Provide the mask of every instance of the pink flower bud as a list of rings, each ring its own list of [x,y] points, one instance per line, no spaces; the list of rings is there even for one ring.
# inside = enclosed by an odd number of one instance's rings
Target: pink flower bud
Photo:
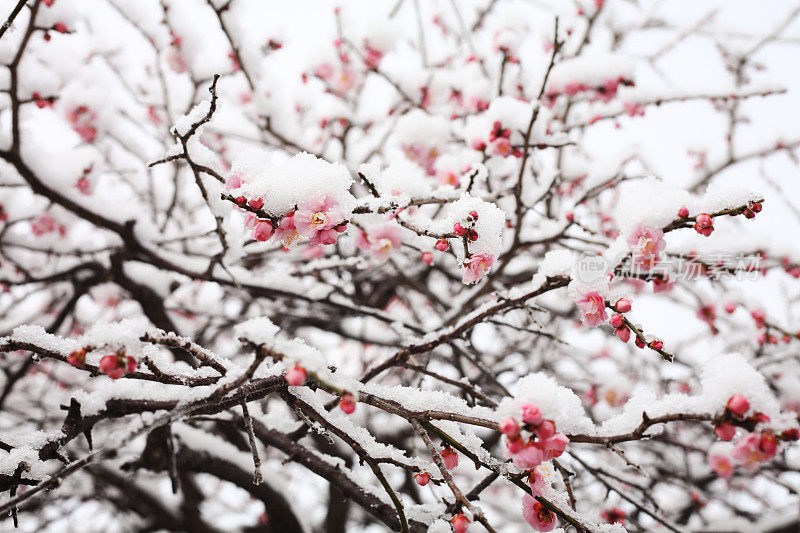
[[[441,456],[445,466],[448,470],[452,470],[458,465],[459,459],[458,455],[455,451],[448,447],[442,449]]]
[[[678,216],[681,218],[685,218],[689,216],[689,212],[687,208],[684,206],[685,207],[681,207],[678,212]]]
[[[555,435],[556,431],[555,423],[551,420],[544,420],[536,429],[536,433],[539,439],[544,441],[551,438]]]
[[[727,313],[731,314],[732,313],[736,310],[737,304],[733,302],[729,302],[725,304],[724,309]]]
[[[759,444],[759,449],[766,454],[771,457],[775,455],[777,451],[778,445],[777,438],[773,434],[769,433],[762,433]]]
[[[791,428],[784,431],[781,435],[781,440],[791,441],[795,441],[800,440],[800,431],[796,428]]]
[[[658,351],[663,349],[663,341],[659,340],[660,339],[656,339],[650,342],[650,347],[654,350]]]
[[[414,479],[417,484],[421,486],[425,486],[429,483],[430,479],[430,475],[426,472],[420,472],[414,475]]]
[[[467,230],[459,223],[455,223],[453,229],[453,233],[458,236],[462,236],[466,234]]]
[[[432,253],[430,252],[423,252],[421,259],[424,264],[429,266],[434,263],[434,258]]]
[[[499,422],[499,431],[503,434],[509,436],[509,437],[517,435],[519,431],[519,426],[516,420],[512,417],[508,417]]]
[[[749,402],[744,396],[740,394],[736,394],[729,399],[727,403],[727,409],[737,417],[743,417],[745,413],[749,410],[750,406]]]
[[[631,333],[629,329],[623,327],[621,328],[617,328],[614,333],[620,340],[624,342],[628,342],[630,338]]]
[[[571,212],[567,212],[565,216],[566,220],[569,222],[573,222],[574,220],[574,214]]]
[[[472,149],[480,151],[484,151],[485,150],[487,145],[486,142],[480,139],[476,139],[472,141],[471,145]]]
[[[694,227],[697,232],[702,234],[705,236],[709,236],[713,230],[713,221],[711,217],[707,214],[701,214],[697,216],[696,221]]]
[[[704,213],[696,216],[696,225],[701,228],[705,228],[713,226],[713,221],[710,215]]]
[[[255,198],[257,199],[252,199],[248,201],[248,205],[253,209],[257,210],[262,208],[264,204],[264,202],[262,198]]]
[[[100,371],[108,376],[112,379],[121,379],[127,372],[131,372],[135,369],[136,363],[134,358],[126,356],[124,352],[104,356],[100,361],[98,367]]]
[[[714,229],[713,227],[703,228],[698,228],[696,227],[697,232],[707,237],[712,233]]]
[[[290,386],[301,386],[305,381],[307,377],[307,372],[302,366],[297,365],[290,369],[285,372],[284,377]]]
[[[609,323],[612,327],[617,328],[621,327],[624,323],[624,320],[621,314],[615,313],[610,317],[609,322]]]
[[[449,242],[445,239],[440,239],[436,242],[435,247],[437,250],[442,252],[446,251],[449,247]]]
[[[477,231],[473,230],[475,229],[470,229],[468,232],[468,239],[472,242],[477,241],[478,237],[479,237]]]
[[[347,393],[343,394],[339,403],[340,409],[346,414],[351,414],[355,411],[356,407],[356,403],[355,399],[352,394]]]
[[[626,313],[630,311],[632,306],[629,300],[624,298],[620,298],[615,305],[616,309],[621,313]]]
[[[544,455],[544,460],[551,460],[560,456],[565,450],[569,440],[564,434],[557,433],[551,438],[543,441],[541,444]]]
[[[736,428],[731,424],[727,422],[722,422],[719,426],[715,427],[714,431],[718,438],[723,441],[728,441],[732,440],[736,432]]]
[[[255,240],[261,242],[267,241],[273,234],[274,230],[273,226],[271,222],[262,220],[257,223],[253,228],[251,232],[251,237]]]
[[[524,447],[524,443],[519,436],[515,436],[507,439],[506,442],[506,446],[507,450],[510,455],[518,454]]]
[[[635,336],[635,346],[640,349],[642,349],[645,347],[645,343],[642,339],[637,336],[636,338]]]
[[[542,423],[543,417],[541,411],[536,407],[530,404],[525,404],[521,406],[522,416],[522,421],[533,426],[537,426]]]
[[[478,214],[477,212],[473,210],[468,213],[469,218],[473,221],[477,221],[478,219]]]
[[[454,515],[451,520],[451,523],[454,533],[466,533],[469,527],[470,521],[465,515],[461,514]]]
[[[74,366],[78,366],[82,365],[85,361],[86,350],[83,348],[74,351],[67,357],[67,361],[70,365]]]

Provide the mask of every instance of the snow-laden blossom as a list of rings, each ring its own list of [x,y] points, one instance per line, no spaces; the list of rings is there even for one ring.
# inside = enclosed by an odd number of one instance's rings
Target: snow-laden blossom
[[[462,281],[466,284],[471,284],[476,282],[482,278],[490,269],[494,263],[494,255],[490,254],[472,254],[469,259],[465,261],[463,270],[462,271]]]
[[[379,258],[385,258],[394,250],[399,249],[402,244],[402,233],[400,228],[397,224],[391,223],[387,223],[370,230],[368,234],[360,230],[356,235],[356,244],[361,249],[370,252]]]
[[[728,455],[720,454],[709,454],[708,459],[709,467],[720,477],[724,479],[728,479],[734,474],[734,466],[732,460]]]
[[[551,531],[555,527],[556,523],[555,515],[532,496],[525,494],[522,500],[522,509],[523,517],[534,530],[541,532]]]
[[[340,232],[338,228],[344,222],[343,217],[338,208],[339,204],[335,199],[326,195],[311,199],[294,213],[294,224],[298,233],[310,239],[310,245],[315,246],[322,244],[327,245],[335,243]]]
[[[86,106],[78,106],[67,111],[67,118],[75,132],[78,133],[83,140],[89,143],[94,142],[97,134],[97,130],[94,124],[96,118],[96,113],[92,111]]]
[[[101,358],[97,368],[112,379],[118,379],[135,370],[136,366],[136,359],[127,355],[123,352],[107,355]]]
[[[604,323],[607,317],[605,309],[605,305],[603,297],[596,291],[591,291],[583,295],[583,298],[576,301],[581,313],[581,320],[585,326],[595,327]]]
[[[448,470],[452,470],[458,465],[459,459],[457,452],[456,452],[450,448],[446,448],[442,450],[441,455],[442,460],[445,466]]]
[[[31,224],[31,229],[34,235],[39,236],[55,231],[57,225],[54,218],[48,213],[43,213],[36,218]]]
[[[631,250],[634,263],[636,266],[645,270],[650,270],[660,259],[660,252],[664,249],[666,244],[663,238],[663,232],[659,229],[647,228],[643,224],[639,224],[627,240]]]
[[[225,183],[225,189],[228,191],[241,187],[245,182],[243,175],[239,172],[235,172],[228,177]]]
[[[186,72],[188,69],[188,65],[179,50],[173,49],[167,54],[166,59],[167,64],[173,72],[180,74]]]
[[[278,227],[274,232],[274,236],[275,240],[281,243],[285,247],[290,247],[298,242],[301,237],[297,230],[294,217],[295,213],[290,211],[281,221]]]
[[[525,446],[517,453],[511,454],[512,462],[518,467],[525,470],[533,469],[543,462],[544,456],[542,449],[536,444],[531,443]]]
[[[731,455],[741,466],[748,470],[754,470],[759,463],[763,463],[773,458],[777,452],[778,443],[774,435],[767,433],[750,433],[737,442]]]
[[[251,232],[251,236],[254,240],[263,242],[268,240],[273,234],[273,226],[271,222],[265,220],[261,220],[256,223],[253,228]]]

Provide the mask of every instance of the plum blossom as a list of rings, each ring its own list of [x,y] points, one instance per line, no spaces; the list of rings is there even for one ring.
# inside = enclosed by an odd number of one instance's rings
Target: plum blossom
[[[458,464],[459,460],[458,453],[448,447],[443,449],[440,455],[446,468],[450,470],[454,469]]]
[[[605,305],[603,297],[596,291],[591,291],[583,295],[583,298],[576,301],[581,313],[581,320],[583,324],[589,327],[595,327],[604,323],[607,317],[605,309]]]
[[[663,238],[663,232],[659,229],[646,228],[643,224],[639,224],[633,233],[628,237],[627,241],[631,249],[633,260],[636,266],[645,270],[650,270],[660,259],[660,253],[665,248],[666,244]]]
[[[281,243],[284,247],[289,248],[298,242],[302,238],[296,227],[294,218],[295,214],[294,212],[290,212],[282,219],[278,227],[274,232],[274,236],[275,240]]]
[[[339,203],[329,196],[323,195],[307,202],[294,213],[294,225],[299,234],[310,239],[310,244],[314,246],[322,244],[328,245],[335,243],[341,230],[337,228],[344,222],[343,217],[338,208]]]
[[[728,479],[734,474],[734,466],[731,458],[727,455],[715,453],[716,454],[709,454],[708,459],[709,467],[720,477],[724,479]]]
[[[399,249],[402,244],[402,235],[400,227],[396,224],[392,223],[387,223],[373,229],[367,235],[361,235],[357,237],[357,244],[363,249],[368,250],[374,254],[377,258],[386,258],[394,250]]]
[[[263,242],[268,240],[272,236],[274,231],[273,226],[271,222],[266,220],[262,220],[257,222],[254,226],[252,230],[251,235],[254,240]]]
[[[774,435],[767,433],[749,433],[736,443],[730,456],[747,470],[754,470],[759,463],[763,463],[773,458],[777,452],[777,440]]]
[[[97,134],[97,130],[94,124],[96,118],[96,113],[90,110],[87,106],[81,105],[67,111],[67,119],[76,133],[85,141],[89,143],[94,142]]]
[[[522,450],[517,453],[511,454],[512,462],[518,467],[525,470],[533,469],[543,462],[544,456],[542,449],[536,444],[531,443],[523,447]]]
[[[525,494],[522,500],[522,509],[523,517],[534,530],[541,532],[545,532],[553,530],[556,524],[555,515],[532,496]]]
[[[126,355],[124,351],[108,355],[101,358],[98,367],[100,371],[108,376],[112,379],[116,380],[135,370],[136,366],[136,359],[130,356]]]
[[[495,260],[494,255],[490,254],[472,254],[469,259],[465,261],[462,273],[462,282],[465,284],[471,284],[475,283],[485,275],[493,265]]]
[[[225,183],[225,189],[228,191],[241,187],[245,182],[243,175],[239,172],[235,172],[228,177]]]

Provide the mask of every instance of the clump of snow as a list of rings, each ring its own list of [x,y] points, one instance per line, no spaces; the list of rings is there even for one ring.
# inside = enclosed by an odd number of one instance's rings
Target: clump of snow
[[[355,204],[355,198],[348,192],[354,180],[345,166],[337,163],[330,163],[305,152],[296,155],[282,164],[274,164],[268,159],[268,155],[259,150],[250,150],[239,155],[234,161],[232,167],[233,173],[241,173],[246,183],[239,188],[230,191],[232,195],[244,195],[249,198],[262,198],[264,202],[263,210],[275,216],[282,216],[309,200],[325,196],[337,202],[337,211],[347,217]]]
[[[574,83],[581,83],[587,86],[600,86],[608,80],[629,79],[633,78],[635,63],[633,59],[619,54],[603,53],[587,53],[579,56],[562,61],[556,64],[551,71],[547,88],[547,93],[562,92],[567,84]]]
[[[729,398],[735,394],[742,394],[750,402],[751,408],[764,413],[771,417],[777,417],[780,411],[780,404],[768,386],[764,377],[752,367],[741,354],[727,354],[717,356],[704,365],[701,374],[702,396],[704,405],[711,412],[718,412],[725,406]]]
[[[407,161],[399,161],[392,163],[383,170],[376,164],[365,164],[361,166],[361,170],[374,185],[381,196],[392,196],[404,193],[417,198],[429,196],[431,188],[419,166],[413,164]]]
[[[508,96],[501,96],[493,99],[484,115],[489,127],[496,121],[500,122],[502,127],[514,131],[522,132],[526,130],[535,106],[539,103],[534,104],[529,102],[524,102],[516,98]],[[488,128],[485,134],[488,136]]]
[[[441,233],[452,232],[455,223],[461,223],[464,227],[468,227],[466,220],[469,213],[473,210],[479,215],[474,227],[478,234],[478,240],[469,243],[469,249],[471,253],[491,254],[498,256],[503,250],[503,230],[505,226],[505,213],[495,204],[465,193],[459,199],[448,206],[445,219],[437,224]],[[463,246],[455,244],[452,248],[456,253],[461,261],[463,258]]]
[[[311,372],[318,372],[324,370],[327,365],[327,361],[324,355],[316,348],[307,344],[303,339],[297,338],[289,340],[277,338],[272,345],[272,349],[276,352],[284,355],[286,359],[299,365]]]
[[[620,188],[621,192],[615,215],[623,238],[634,230],[640,223],[649,228],[661,228],[678,218],[678,212],[681,207],[687,207],[691,217],[703,213],[712,213],[747,204],[750,201],[758,200],[763,198],[752,191],[741,189],[710,186],[703,196],[695,196],[682,189],[651,178],[628,183]]]
[[[395,132],[399,142],[403,144],[433,146],[448,142],[450,134],[450,122],[441,116],[432,116],[418,109],[414,109],[398,120]]]
[[[546,419],[552,419],[555,423],[558,431],[564,433],[590,433],[594,431],[594,425],[586,415],[580,399],[573,391],[560,385],[551,377],[540,372],[522,377],[516,385],[516,392],[513,398],[506,398],[502,400],[497,409],[498,420],[511,416],[521,420],[522,414],[520,408],[523,404],[531,404],[539,408]]]
[[[268,317],[257,317],[236,325],[234,328],[234,335],[240,339],[245,339],[257,345],[263,345],[269,348],[273,347],[275,343],[275,339],[280,330]]]
[[[187,134],[193,125],[201,121],[209,113],[211,106],[211,99],[205,99],[200,102],[191,109],[187,114],[183,115],[176,120],[174,124],[174,130],[178,135],[183,136]]]

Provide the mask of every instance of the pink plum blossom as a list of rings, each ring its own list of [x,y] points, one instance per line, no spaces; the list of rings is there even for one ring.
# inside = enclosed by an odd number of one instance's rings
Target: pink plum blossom
[[[722,454],[710,454],[708,457],[708,463],[710,468],[720,477],[724,479],[728,479],[734,474],[734,466],[730,457]]]
[[[490,254],[473,254],[465,263],[462,272],[462,282],[466,284],[471,284],[476,282],[482,278],[494,264],[494,255]]]
[[[253,228],[251,234],[251,236],[254,240],[263,242],[268,240],[272,236],[274,231],[273,226],[271,222],[266,220],[262,220],[257,222]]]
[[[311,245],[327,245],[335,243],[340,233],[334,228],[343,223],[343,217],[338,209],[338,201],[324,194],[307,202],[294,213],[294,225],[299,234],[309,238]]]
[[[584,297],[576,301],[581,313],[581,319],[584,325],[591,327],[595,327],[604,323],[607,317],[605,309],[605,305],[603,297],[596,291],[590,291],[582,296]]]
[[[663,238],[663,232],[659,229],[646,228],[643,224],[639,224],[633,233],[628,237],[627,241],[631,250],[634,263],[636,266],[645,270],[650,270],[660,259],[660,253],[665,248],[666,244]]]
[[[766,433],[762,434],[754,433],[749,433],[739,440],[735,445],[731,455],[735,460],[747,470],[754,470],[759,463],[763,463],[774,457],[777,451],[777,441],[773,435]]]
[[[559,457],[565,450],[569,440],[566,436],[560,433],[557,433],[550,438],[542,441],[541,444],[545,462],[546,461]]]
[[[444,448],[441,452],[441,457],[445,466],[448,470],[452,470],[458,465],[459,459],[457,452],[448,447],[449,448]]]
[[[556,524],[555,515],[532,496],[525,494],[522,501],[522,509],[523,517],[534,530],[541,532],[545,532],[553,530]]]
[[[528,444],[522,448],[522,450],[515,454],[513,454],[511,458],[514,464],[518,467],[525,470],[534,468],[540,464],[544,459],[544,454],[541,448],[534,444]]]
[[[399,249],[402,243],[402,236],[401,229],[397,224],[391,223],[387,223],[375,229],[369,233],[370,250],[376,257],[383,258],[387,257],[393,250]]]
[[[244,178],[242,174],[237,172],[230,175],[227,179],[225,183],[225,189],[228,191],[241,187],[245,182]]]

